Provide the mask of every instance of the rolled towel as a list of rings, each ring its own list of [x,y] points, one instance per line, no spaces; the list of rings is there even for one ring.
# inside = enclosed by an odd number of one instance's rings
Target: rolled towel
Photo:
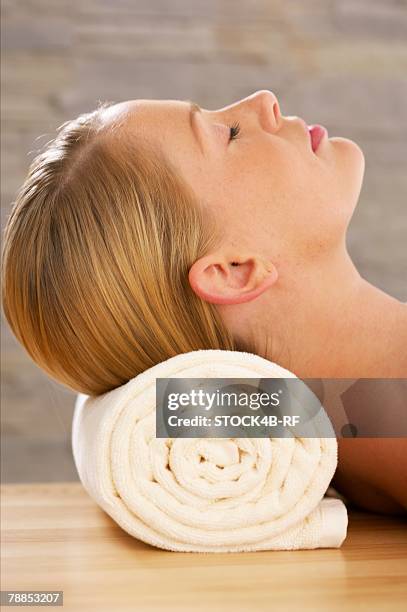
[[[190,552],[227,552],[302,549],[339,547],[345,538],[347,529],[347,512],[342,500],[324,497],[337,466],[337,442],[335,437],[296,438],[155,438],[155,384],[157,378],[295,378],[293,373],[257,355],[244,352],[220,350],[200,350],[178,355],[147,370],[121,386],[100,396],[77,395],[72,430],[72,446],[75,465],[84,488],[100,507],[131,535],[154,546],[168,550]]]

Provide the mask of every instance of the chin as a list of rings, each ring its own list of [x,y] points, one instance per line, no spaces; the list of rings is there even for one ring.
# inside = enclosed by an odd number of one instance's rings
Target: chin
[[[354,141],[347,138],[339,137],[328,138],[329,140],[334,145],[337,152],[343,157],[353,164],[354,163],[362,167],[362,171],[364,171],[365,163],[365,159],[364,154],[360,146]]]
[[[365,169],[365,159],[363,151],[357,143],[349,139],[341,137],[335,137],[328,140],[335,146],[336,156],[336,161],[341,167],[341,173],[344,178],[344,184],[349,186],[348,200],[350,205],[356,206],[362,186]]]

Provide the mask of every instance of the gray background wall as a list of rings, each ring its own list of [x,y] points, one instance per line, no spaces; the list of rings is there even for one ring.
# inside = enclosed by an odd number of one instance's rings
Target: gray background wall
[[[397,298],[406,302],[407,181],[406,177],[407,141],[407,2],[403,0],[313,0],[292,2],[287,0],[89,0],[82,2],[59,0],[3,0],[2,109],[1,127],[2,165],[1,201],[2,228],[19,184],[25,176],[33,151],[52,137],[57,126],[81,112],[93,109],[99,99],[117,101],[135,98],[191,98],[211,110],[239,99],[259,89],[272,89],[279,97],[283,114],[298,114],[308,122],[323,123],[331,134],[356,139],[366,154],[366,176],[359,204],[351,224],[348,241],[350,252],[363,277]],[[2,479],[15,482],[77,479],[70,449],[70,432],[74,395],[52,381],[33,364],[12,336],[2,316]]]

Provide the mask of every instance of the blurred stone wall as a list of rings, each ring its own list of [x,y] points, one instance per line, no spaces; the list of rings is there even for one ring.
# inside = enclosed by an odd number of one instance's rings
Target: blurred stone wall
[[[83,2],[62,0],[3,0],[2,113],[1,125],[2,165],[1,199],[2,229],[17,188],[23,179],[34,152],[54,135],[55,128],[66,120],[95,107],[98,100],[118,101],[135,98],[191,98],[209,110],[221,107],[260,89],[272,89],[278,96],[283,114],[295,114],[326,126],[331,136],[340,135],[357,141],[366,155],[366,175],[360,201],[351,223],[348,242],[350,252],[363,277],[400,300],[406,301],[407,180],[406,175],[407,145],[407,2],[403,0],[313,0],[293,2],[282,0],[87,0]],[[3,480],[8,481],[39,481],[76,479],[69,442],[74,394],[50,380],[30,360],[13,338],[2,316],[2,360]]]

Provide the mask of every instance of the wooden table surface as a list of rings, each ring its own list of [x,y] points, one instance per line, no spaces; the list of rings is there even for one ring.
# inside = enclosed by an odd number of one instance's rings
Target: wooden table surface
[[[341,549],[330,549],[223,554],[176,553],[159,550],[136,540],[120,529],[109,516],[97,507],[79,483],[6,484],[2,486],[2,590],[64,590],[64,610],[110,612],[133,610],[150,611],[201,611],[310,610],[405,610],[407,598],[407,524],[406,520],[356,512],[350,514],[348,537]]]

